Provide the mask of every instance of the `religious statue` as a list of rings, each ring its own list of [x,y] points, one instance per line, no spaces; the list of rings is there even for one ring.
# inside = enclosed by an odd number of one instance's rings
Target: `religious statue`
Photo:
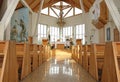
[[[16,20],[17,24],[21,27],[20,37],[20,41],[27,41],[28,40],[26,36],[26,28],[23,20],[21,19],[20,18],[20,23],[19,25],[17,21]]]
[[[18,32],[15,24],[11,30],[11,39],[17,41]]]

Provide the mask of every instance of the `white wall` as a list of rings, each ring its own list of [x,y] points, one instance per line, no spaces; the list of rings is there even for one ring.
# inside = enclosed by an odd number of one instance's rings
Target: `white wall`
[[[39,22],[41,24],[45,24],[49,26],[54,26],[58,27],[57,22],[57,18],[45,15],[43,15],[41,14]],[[36,34],[34,34],[35,32],[36,29],[37,30],[36,26],[37,28],[36,24],[38,17],[37,19],[38,15],[37,13],[33,13],[32,16],[32,24],[31,24],[32,26],[31,30],[32,29],[30,36],[31,35],[32,36]],[[38,31],[36,31],[36,32],[37,32]]]
[[[86,38],[85,36],[85,40],[87,43],[88,44],[92,43],[90,42],[95,43],[99,43],[99,31],[98,33],[99,30],[95,28],[94,24],[93,26],[90,16],[91,17],[89,13],[84,13],[86,14],[82,14],[72,17],[74,16],[70,17],[69,17],[65,19],[66,25],[64,26],[72,26],[81,24],[85,24],[85,34]],[[93,35],[94,35],[91,40],[90,41],[90,37]],[[93,32],[94,29],[94,34]]]
[[[39,22],[41,24],[45,24],[49,26],[53,26],[58,27],[57,22],[57,18],[45,15],[41,14]],[[33,36],[33,43],[38,43],[37,38],[37,34],[38,36],[37,31],[39,29],[35,28],[38,27],[36,25],[38,14],[37,13],[33,13],[32,16],[32,28],[29,30],[31,30],[31,34],[29,35]],[[36,33],[36,34],[35,35],[35,33]]]
[[[41,14],[39,23],[46,24],[49,26],[53,26],[58,27],[57,23],[58,19],[54,17]]]
[[[86,25],[86,32],[85,30],[86,34],[86,40],[88,44],[91,43],[99,43],[99,29],[96,28],[92,23],[92,18],[90,17],[92,17],[90,13],[87,13],[86,16],[86,21],[85,19]],[[91,39],[90,41],[90,37],[92,37]]]
[[[64,25],[67,26],[74,26],[80,24],[84,24],[84,18],[81,13],[80,15],[69,17],[65,19],[66,24]]]
[[[99,34],[98,29],[96,29],[93,25],[92,23],[91,25],[91,19],[89,15],[89,13],[87,13],[83,15],[83,14],[78,15],[73,17],[74,16],[66,18],[65,21],[66,22],[65,26],[73,26],[74,27],[76,25],[82,24],[86,24],[85,27],[85,32],[86,30],[85,34],[86,32],[85,36],[88,36],[86,38],[86,42],[89,44],[92,40],[92,43],[99,43]],[[41,15],[40,18],[40,19],[39,23],[46,24],[49,26],[58,26],[57,23],[57,18],[56,18],[49,16],[45,15]],[[37,14],[34,14],[33,16],[34,20],[33,18],[33,24],[32,22],[33,26],[32,24],[33,29],[32,27],[33,30],[31,31],[34,31],[35,24],[34,26],[35,22],[36,18],[37,18]],[[91,35],[94,35],[91,40],[90,42],[90,39]],[[33,41],[35,42],[36,43],[37,43],[37,39]],[[95,30],[94,34],[93,31],[93,30]]]

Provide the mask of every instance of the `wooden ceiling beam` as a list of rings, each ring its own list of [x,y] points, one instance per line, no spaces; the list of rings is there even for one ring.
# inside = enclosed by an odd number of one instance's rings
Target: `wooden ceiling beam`
[[[99,19],[97,23],[92,22],[93,25],[98,29],[100,29],[104,27],[104,25]]]
[[[92,4],[93,6],[93,3],[96,1],[94,0],[87,0]]]
[[[26,1],[24,0],[20,0],[21,2],[24,6],[25,7],[27,7],[30,12],[33,13],[32,9],[30,7]]]
[[[24,7],[24,6],[19,0],[18,6],[17,4],[16,10]],[[25,0],[25,1],[28,5],[29,7],[30,5],[29,4],[33,1],[35,0]],[[30,8],[31,8],[32,7],[30,7]]]
[[[89,11],[89,7],[83,2],[84,8],[86,13],[87,12]]]
[[[21,8],[24,7],[22,3],[19,1],[18,6],[17,4],[16,10]]]
[[[100,12],[101,10],[100,14],[103,18],[104,16],[104,19],[107,19],[108,17],[108,9],[105,2],[104,1],[100,3]]]
[[[38,12],[39,11],[40,1],[33,9],[34,12]]]
[[[44,4],[43,7],[43,9],[47,7],[49,7],[56,3],[60,1],[61,0],[49,0],[49,2]]]
[[[58,5],[59,6],[56,5],[52,5],[54,6],[50,6],[56,9],[60,10],[60,6]],[[63,9],[62,7],[63,10],[71,7],[70,5],[63,5]]]
[[[87,0],[83,0],[84,7],[85,6],[88,8],[87,11],[88,12],[90,8],[92,5],[93,4],[90,4]]]
[[[32,9],[36,7],[37,4],[38,6],[38,2],[40,5],[40,0],[34,0],[33,3],[30,4],[30,6]]]
[[[103,26],[107,23],[108,17],[108,10],[106,5],[104,1],[100,3],[100,9],[101,13],[100,11],[100,16],[98,20],[99,20],[97,24],[93,24],[97,27],[96,28],[100,29],[105,27]]]
[[[76,3],[72,0],[62,0],[65,2],[71,5],[72,7],[76,7],[80,9],[80,5],[77,3]]]
[[[32,4],[34,0],[25,0],[28,4],[28,5]]]
[[[99,17],[99,21],[100,21],[104,24],[108,23],[106,22],[108,21],[103,18],[103,17]]]

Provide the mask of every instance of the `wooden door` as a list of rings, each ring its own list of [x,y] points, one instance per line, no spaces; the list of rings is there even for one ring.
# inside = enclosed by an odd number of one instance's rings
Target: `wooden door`
[[[116,42],[120,41],[120,34],[117,28],[115,28],[114,31],[114,41]]]

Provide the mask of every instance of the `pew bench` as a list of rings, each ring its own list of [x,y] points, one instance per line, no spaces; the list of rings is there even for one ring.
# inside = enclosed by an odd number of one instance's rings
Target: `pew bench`
[[[72,46],[72,53],[71,58],[75,59],[75,46]]]
[[[43,50],[42,54],[43,52],[42,59],[42,63],[46,62],[47,60],[48,58],[49,60],[50,51],[50,47],[46,45],[43,45]]]
[[[91,48],[91,45],[84,45],[83,48],[83,53],[84,51],[83,56],[83,60],[82,63],[83,61],[82,65],[83,63],[83,68],[87,71],[89,71],[89,60]]]
[[[79,52],[78,50],[79,56],[78,63],[81,65],[83,65],[83,55],[84,51],[83,53],[84,47],[84,45],[79,45]]]
[[[78,64],[79,56],[79,45],[76,45],[75,48],[75,60]]]
[[[31,61],[29,51],[29,44],[25,43],[17,43],[16,46],[16,52],[18,64],[18,70],[19,76],[19,80],[21,80],[31,73]]]
[[[106,43],[105,52],[104,63],[102,77],[101,82],[120,82],[120,42],[108,42]]]
[[[0,82],[18,82],[18,73],[17,70],[18,72],[17,59],[15,51],[15,42],[11,41],[0,41]]]
[[[30,44],[30,50],[31,62],[31,71],[33,71],[38,68],[39,64],[39,61],[38,63],[39,59],[38,56],[39,58],[38,53],[37,44]]]
[[[91,48],[89,59],[89,72],[97,81],[101,81],[102,72],[104,60],[104,56],[105,44],[93,44],[92,43]]]
[[[38,59],[39,67],[42,63],[42,53],[43,55],[42,51],[43,49],[42,45],[37,45],[38,55],[39,56]]]

